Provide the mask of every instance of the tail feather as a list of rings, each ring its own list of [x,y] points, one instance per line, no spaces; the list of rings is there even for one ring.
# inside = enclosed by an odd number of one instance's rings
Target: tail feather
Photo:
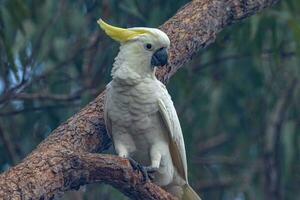
[[[201,200],[201,199],[195,191],[187,184],[188,185],[183,186],[183,193],[182,200]]]

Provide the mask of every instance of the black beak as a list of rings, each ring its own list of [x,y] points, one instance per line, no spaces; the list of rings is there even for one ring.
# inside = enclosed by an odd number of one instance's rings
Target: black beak
[[[168,62],[168,57],[167,50],[166,48],[163,48],[159,49],[152,55],[151,64],[153,67],[156,66],[163,66],[167,64]]]

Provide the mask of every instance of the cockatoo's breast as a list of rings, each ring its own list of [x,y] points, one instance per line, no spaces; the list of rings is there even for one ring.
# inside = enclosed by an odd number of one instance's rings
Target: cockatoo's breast
[[[161,149],[162,155],[168,155],[162,159],[161,166],[163,167],[158,170],[161,174],[159,179],[161,183],[166,182],[166,183],[170,182],[173,176],[173,165],[171,164],[168,147],[168,139],[167,130],[162,121],[162,119],[159,114],[159,109],[158,100],[163,92],[161,91],[166,89],[160,85],[163,85],[157,79],[149,78],[145,78],[137,84],[133,86],[120,85],[119,83],[113,81],[110,83],[107,95],[107,114],[113,125],[112,136],[115,141],[122,141],[134,159],[138,160],[142,164],[147,166],[151,164],[151,160],[149,154],[150,149],[154,146],[159,149]],[[121,139],[119,138],[126,138],[127,139]]]
[[[147,116],[158,111],[157,99],[159,94],[157,88],[157,80],[150,78],[145,78],[134,86],[121,85],[117,83],[111,82],[111,88],[109,94],[107,94],[110,100],[107,107],[109,108],[108,113],[110,118],[114,124],[118,124],[125,127],[131,126],[133,124],[137,125],[134,127],[147,128]]]

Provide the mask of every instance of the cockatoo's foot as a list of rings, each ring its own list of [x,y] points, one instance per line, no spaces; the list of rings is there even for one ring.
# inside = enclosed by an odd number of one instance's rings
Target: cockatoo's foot
[[[132,166],[134,170],[139,170],[142,174],[144,178],[144,180],[143,180],[145,183],[151,180],[151,182],[154,178],[154,174],[153,173],[157,171],[157,168],[149,166],[143,166],[141,165],[136,161],[130,157],[128,158],[130,162],[130,163]]]
[[[150,166],[144,166],[145,170],[149,173],[155,173],[158,169],[158,168]]]

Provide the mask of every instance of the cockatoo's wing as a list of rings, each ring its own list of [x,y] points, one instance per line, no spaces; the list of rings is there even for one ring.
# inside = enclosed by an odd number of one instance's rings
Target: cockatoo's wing
[[[170,142],[169,146],[172,159],[173,163],[181,177],[187,182],[187,165],[185,148],[184,141],[180,124],[176,111],[170,96],[169,95],[164,85],[160,86],[163,87],[163,95],[161,95],[158,101],[159,109],[159,111],[164,122],[168,130],[168,134]]]
[[[110,93],[111,87],[109,83],[106,87],[106,94],[104,100],[104,119],[107,132],[107,133],[112,139],[112,125],[111,121],[108,116],[108,98],[109,100],[108,96]]]

